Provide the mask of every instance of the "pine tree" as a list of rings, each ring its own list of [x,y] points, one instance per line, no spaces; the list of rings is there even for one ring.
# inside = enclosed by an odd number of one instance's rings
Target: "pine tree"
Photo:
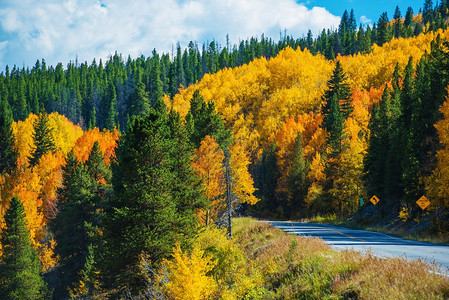
[[[398,5],[396,7],[393,19],[394,19],[393,34],[393,36],[396,38],[400,38],[398,37],[403,36],[402,23],[402,19],[401,12]]]
[[[151,59],[150,66],[150,70],[149,83],[148,83],[150,99],[151,106],[153,106],[162,98],[163,94],[163,83],[161,79],[160,59],[159,56],[155,50],[153,50],[153,58]]]
[[[387,86],[385,88],[380,103],[374,107],[369,124],[370,134],[369,146],[366,158],[365,159],[365,170],[367,174],[366,178],[369,185],[369,191],[371,194],[375,194],[381,197],[387,196],[385,190],[385,172],[387,167],[386,160],[390,153],[391,149],[391,142],[392,134],[391,129],[392,123],[390,119],[391,115],[391,109],[390,92]]]
[[[219,114],[215,110],[215,106],[213,102],[206,103],[197,89],[194,93],[190,103],[191,104],[189,112],[186,117],[186,124],[189,137],[195,148],[199,147],[201,142],[207,134],[208,135],[213,136],[219,144],[222,149],[223,149],[229,146],[231,141],[231,133],[226,129],[223,121]]]
[[[74,289],[80,281],[82,272],[84,267],[87,262],[89,253],[89,247],[93,247],[95,251],[99,245],[99,239],[100,217],[99,212],[101,201],[98,194],[98,186],[96,181],[92,178],[88,168],[83,164],[77,161],[72,150],[68,155],[66,164],[63,168],[63,182],[62,186],[58,191],[59,202],[57,206],[59,211],[55,218],[50,222],[50,226],[55,236],[56,243],[55,252],[60,258],[60,269],[63,285],[70,289]],[[91,153],[88,160],[93,161]]]
[[[413,9],[412,7],[408,7],[407,10],[404,21],[404,26],[405,28],[409,28],[409,26],[411,26],[413,22],[413,18],[414,14]]]
[[[261,199],[260,203],[254,208],[259,211],[258,215],[264,216],[265,215],[270,215],[276,211],[278,204],[276,200],[276,188],[278,180],[280,176],[280,172],[277,163],[276,151],[277,151],[275,142],[269,148],[264,150],[261,158],[260,165],[257,166],[255,179],[256,179],[255,185],[257,188],[257,197]]]
[[[377,36],[376,43],[380,46],[389,41],[390,41],[391,37],[389,22],[389,18],[388,17],[387,12],[383,12],[379,18],[377,25]]]
[[[105,100],[104,115],[104,128],[111,130],[112,130],[116,127],[117,123],[117,99],[116,90],[114,85],[111,81],[108,88],[107,99]]]
[[[423,15],[423,21],[424,25],[427,25],[428,23],[433,21],[434,17],[434,12],[433,1],[431,0],[425,0],[424,3],[422,15]]]
[[[295,140],[294,149],[291,166],[288,174],[287,181],[289,200],[290,214],[292,217],[305,216],[305,211],[307,207],[307,204],[305,200],[307,193],[308,189],[308,185],[306,177],[309,168],[308,163],[304,158],[302,140],[302,135],[300,131]]]
[[[92,129],[96,127],[96,110],[94,106],[92,106],[92,109],[90,113],[89,124],[88,128],[91,129]]]
[[[349,18],[348,23],[348,28],[351,33],[355,32],[357,28],[357,24],[355,16],[354,11],[355,10],[351,9]]]
[[[34,167],[39,161],[42,156],[49,152],[56,150],[52,135],[52,129],[49,123],[49,115],[44,111],[40,113],[38,118],[33,125],[34,129],[33,138],[34,144],[34,148],[29,159],[29,163],[31,167]]]
[[[344,119],[346,119],[352,111],[351,100],[351,95],[350,88],[347,82],[347,77],[341,66],[340,61],[337,61],[333,74],[331,78],[327,83],[327,89],[323,98],[324,104],[322,111],[324,116],[328,115],[330,111],[330,104],[334,95],[339,103],[341,112]]]
[[[150,105],[150,101],[148,93],[146,90],[145,84],[141,82],[138,82],[135,90],[134,93],[130,99],[128,103],[128,114],[131,116],[143,116],[148,113],[149,110],[151,106]]]
[[[165,258],[169,256],[176,240],[185,245],[189,236],[195,232],[193,209],[197,206],[198,194],[192,187],[197,184],[191,176],[193,170],[190,165],[191,152],[186,150],[185,137],[174,127],[174,119],[170,120],[164,115],[151,109],[147,116],[134,118],[116,150],[117,162],[113,168],[113,184],[115,196],[108,211],[104,230],[107,249],[107,256],[105,270],[105,274],[109,279],[109,284],[125,285],[135,288],[146,283],[139,270],[139,258],[142,253],[148,254],[151,259],[151,267],[155,267]]]
[[[12,111],[9,104],[6,100],[0,99],[0,174],[10,173],[16,168],[18,152],[15,146],[14,140],[14,136],[11,128],[13,121]]]
[[[5,214],[5,227],[2,234],[1,241],[3,252],[0,258],[0,294],[2,298],[6,300],[37,299],[46,299],[50,297],[44,281],[41,275],[41,265],[36,251],[31,244],[30,236],[27,230],[25,211],[23,205],[17,197],[13,197],[10,203],[10,207]]]
[[[92,179],[98,182],[102,182],[106,183],[110,182],[111,178],[111,172],[109,168],[104,161],[104,155],[101,151],[98,141],[96,141],[93,146],[90,153],[88,158],[85,164],[90,175]]]
[[[341,141],[342,143],[343,127],[343,122],[344,120],[341,112],[339,103],[336,94],[334,94],[330,103],[330,110],[323,121],[326,130],[328,135],[327,144],[331,147],[332,151],[331,153],[336,154],[341,153],[342,148]]]

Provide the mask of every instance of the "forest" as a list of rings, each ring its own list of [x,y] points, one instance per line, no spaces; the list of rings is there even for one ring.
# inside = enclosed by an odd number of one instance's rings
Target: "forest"
[[[449,47],[449,0],[436,4],[427,0],[419,13],[408,7],[405,16],[397,6],[391,21],[385,11],[373,26],[357,26],[354,11],[344,11],[339,28],[323,31],[314,39],[310,30],[307,36],[296,39],[285,34],[276,42],[263,36],[223,47],[214,41],[203,44],[201,49],[192,41],[185,50],[178,44],[171,54],[153,51],[150,56],[125,59],[117,52],[106,61],[58,63],[54,68],[41,59],[32,67],[7,67],[0,75],[0,293],[6,299],[101,299],[106,298],[129,299],[265,299],[269,292],[260,288],[270,270],[259,271],[233,238],[232,217],[246,215],[267,219],[299,219],[327,215],[346,219],[372,207],[368,200],[374,195],[381,199],[378,205],[381,219],[393,216],[402,222],[430,221],[432,234],[445,235],[449,233]],[[424,194],[432,204],[423,211],[415,202]]]

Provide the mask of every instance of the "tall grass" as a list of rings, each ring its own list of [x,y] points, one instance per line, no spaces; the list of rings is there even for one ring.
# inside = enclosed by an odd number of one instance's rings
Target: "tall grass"
[[[449,299],[449,277],[436,274],[436,268],[421,261],[409,261],[403,258],[379,258],[369,253],[362,254],[351,250],[335,251],[321,240],[317,238],[309,238],[288,234],[263,222],[258,222],[249,218],[236,218],[234,222],[234,230],[237,243],[262,274],[265,289],[270,292],[263,296],[267,299]]]

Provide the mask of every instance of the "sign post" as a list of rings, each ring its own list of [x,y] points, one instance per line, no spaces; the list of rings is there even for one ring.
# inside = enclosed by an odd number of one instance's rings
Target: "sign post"
[[[375,205],[381,200],[375,195],[373,195],[370,200],[370,202],[374,205]]]
[[[416,201],[416,204],[423,210],[425,210],[430,204],[430,202],[424,195]]]
[[[370,202],[376,207],[375,211],[376,213],[375,212],[376,216],[376,219],[380,219],[379,218],[378,210],[376,206],[380,200],[376,195],[374,195],[370,198]]]

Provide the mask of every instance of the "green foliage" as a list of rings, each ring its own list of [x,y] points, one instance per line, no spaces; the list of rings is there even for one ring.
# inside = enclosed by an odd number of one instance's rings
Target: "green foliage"
[[[55,218],[49,223],[57,243],[55,248],[55,252],[60,258],[60,269],[62,280],[62,285],[71,290],[77,287],[81,281],[86,282],[85,274],[90,272],[97,267],[97,263],[94,259],[100,246],[100,237],[102,200],[99,193],[100,187],[97,178],[103,178],[107,172],[98,160],[103,158],[95,144],[87,161],[86,165],[77,161],[74,155],[73,151],[69,153],[66,164],[63,168],[63,185],[58,191],[59,202],[57,206],[59,211]]]
[[[449,284],[446,278],[434,273],[435,268],[420,261],[410,261],[403,258],[379,258],[368,253],[362,254],[351,250],[341,251],[334,251],[320,239],[315,239],[288,234],[263,222],[259,222],[249,218],[234,218],[235,240],[239,248],[243,250],[246,257],[251,257],[251,264],[261,273],[262,281],[258,287],[266,293],[260,298],[267,299],[377,299],[382,295],[387,295],[399,299],[419,299],[423,298],[444,299],[449,295]]]
[[[90,154],[85,164],[91,177],[94,181],[99,182],[104,181],[104,183],[110,182],[112,174],[110,168],[105,164],[104,159],[104,155],[101,151],[98,141],[96,141],[93,146],[91,150]]]
[[[145,84],[141,82],[138,82],[136,88],[136,89],[133,95],[130,99],[128,105],[128,111],[129,115],[134,116],[143,116],[147,114],[150,108],[150,100],[148,94],[145,89],[146,89]]]
[[[308,173],[309,169],[309,163],[305,160],[303,152],[302,137],[301,131],[295,139],[294,149],[291,166],[289,172],[287,179],[287,184],[288,188],[290,212],[299,212],[299,216],[305,216],[306,214],[307,203],[306,202],[306,197],[309,186],[308,181],[306,177]]]
[[[5,215],[5,220],[6,226],[2,233],[1,242],[4,251],[0,257],[0,294],[2,298],[6,300],[37,299],[49,299],[49,294],[41,274],[41,267],[36,250],[32,246],[25,219],[25,210],[22,204],[17,197],[13,197],[10,202],[10,206]]]
[[[231,133],[225,128],[224,123],[219,114],[215,111],[215,107],[213,102],[206,103],[198,91],[195,91],[190,103],[190,110],[186,117],[186,125],[190,139],[195,148],[199,147],[201,142],[206,135],[213,136],[223,150],[231,144]]]
[[[380,46],[391,40],[391,29],[389,25],[389,19],[387,13],[388,12],[383,12],[379,18],[377,25],[377,38],[376,43]]]
[[[150,109],[148,116],[135,118],[122,138],[116,151],[117,159],[113,169],[113,184],[115,196],[108,211],[105,226],[105,237],[107,249],[107,266],[104,271],[109,278],[111,283],[115,282],[120,286],[130,286],[134,288],[142,285],[145,281],[139,270],[139,257],[141,253],[146,253],[151,258],[151,267],[157,266],[164,258],[168,258],[176,242],[186,245],[190,237],[195,233],[196,223],[194,219],[194,208],[199,207],[202,201],[201,190],[196,187],[198,182],[190,165],[191,154],[186,143],[186,136],[177,116],[168,116]]]
[[[328,144],[331,149],[331,155],[334,156],[341,153],[343,129],[343,121],[344,121],[338,100],[336,95],[333,95],[330,104],[330,108],[329,113],[325,116],[324,123],[325,128],[328,134]]]
[[[257,211],[257,215],[262,216],[262,217],[267,215],[272,216],[274,211],[276,211],[279,203],[276,199],[276,189],[280,174],[277,164],[276,152],[277,150],[274,142],[269,148],[263,151],[260,162],[257,162],[255,174],[255,186],[257,190],[255,194],[257,198],[262,200],[253,208],[247,208],[251,211],[253,209]]]
[[[42,156],[49,152],[56,150],[54,142],[51,133],[52,129],[49,123],[49,119],[48,115],[45,111],[40,113],[38,118],[33,125],[34,129],[33,138],[34,144],[34,148],[29,159],[29,163],[31,167],[34,167],[39,161]]]
[[[10,173],[16,168],[18,152],[15,146],[13,133],[11,127],[13,120],[11,108],[9,104],[6,100],[0,99],[0,174]]]
[[[322,111],[323,115],[329,115],[331,112],[331,103],[333,100],[334,96],[338,102],[343,118],[346,119],[352,111],[351,102],[350,104],[351,91],[349,86],[347,82],[347,77],[341,66],[340,61],[337,61],[333,74],[331,78],[327,84],[328,87],[323,97],[324,105]],[[326,119],[323,123],[327,124]]]

